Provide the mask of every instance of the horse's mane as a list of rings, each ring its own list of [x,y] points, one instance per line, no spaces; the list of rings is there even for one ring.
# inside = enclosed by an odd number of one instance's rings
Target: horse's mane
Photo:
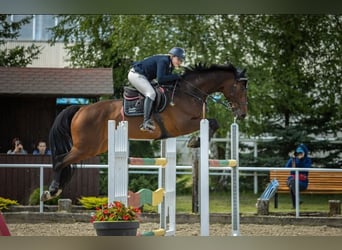
[[[213,71],[227,71],[232,72],[236,77],[237,73],[237,69],[231,64],[221,64],[223,65],[215,64],[208,65],[204,63],[202,63],[201,62],[193,65],[191,65],[187,67],[185,67],[185,72],[184,70],[183,77],[201,73],[205,73]]]

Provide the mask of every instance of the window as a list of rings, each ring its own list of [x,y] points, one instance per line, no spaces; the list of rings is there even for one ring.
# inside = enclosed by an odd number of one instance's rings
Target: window
[[[87,98],[57,98],[56,100],[56,104],[59,105],[84,105],[89,104],[89,99]]]
[[[20,32],[19,30],[19,35],[18,40],[32,41],[46,41],[50,39],[51,37],[51,32],[47,29],[53,27],[57,24],[57,19],[58,18],[53,15],[32,15],[32,19],[30,23],[23,26],[22,26]],[[12,15],[9,21],[18,21],[30,15]]]

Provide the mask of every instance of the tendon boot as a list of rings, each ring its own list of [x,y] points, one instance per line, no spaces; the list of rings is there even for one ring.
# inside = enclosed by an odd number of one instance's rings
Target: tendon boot
[[[154,130],[155,128],[153,121],[151,119],[153,105],[154,101],[148,97],[145,97],[144,106],[144,119],[143,123],[140,127],[140,130],[143,131],[150,131],[150,132]]]

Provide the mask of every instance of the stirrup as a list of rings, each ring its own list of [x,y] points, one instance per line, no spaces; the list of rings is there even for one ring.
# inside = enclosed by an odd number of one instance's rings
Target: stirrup
[[[149,121],[146,121],[142,124],[140,126],[140,130],[143,131],[149,131],[151,132],[155,130],[155,127],[152,121],[151,120],[147,120]]]

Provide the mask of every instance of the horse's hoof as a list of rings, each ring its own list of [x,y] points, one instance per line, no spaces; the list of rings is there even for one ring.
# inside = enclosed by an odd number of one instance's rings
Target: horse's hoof
[[[187,145],[187,147],[192,148],[199,148],[200,146],[200,138],[198,137],[192,136],[188,142]]]
[[[53,195],[51,195],[50,191],[44,191],[42,195],[40,200],[44,202],[45,201],[51,200],[52,199],[60,195],[62,191],[62,189],[58,189],[58,191]]]
[[[44,202],[45,201],[52,199],[52,197],[49,191],[44,191],[42,195],[40,200]]]

